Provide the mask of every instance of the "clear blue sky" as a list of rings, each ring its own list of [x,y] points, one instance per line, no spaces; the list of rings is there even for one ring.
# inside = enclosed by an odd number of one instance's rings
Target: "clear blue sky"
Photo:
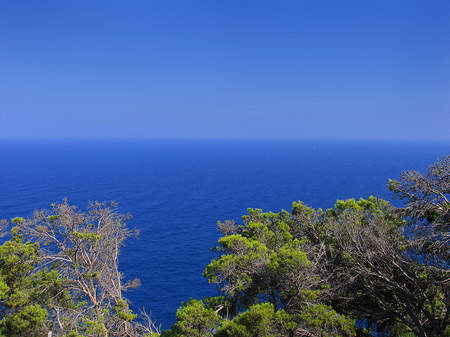
[[[278,1],[213,0],[105,1],[35,1],[0,0],[0,137],[66,137],[227,138],[450,139],[450,1],[380,0]]]

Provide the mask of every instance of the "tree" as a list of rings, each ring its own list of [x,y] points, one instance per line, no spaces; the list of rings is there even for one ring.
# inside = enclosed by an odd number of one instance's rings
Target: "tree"
[[[285,211],[265,213],[258,209],[249,209],[249,214],[243,217],[243,225],[238,226],[231,222],[219,223],[219,229],[225,236],[219,239],[220,246],[215,250],[223,254],[207,266],[204,273],[211,283],[217,284],[222,295],[217,299],[222,301],[223,308],[220,312],[226,319],[217,332],[217,336],[305,336],[312,335],[319,336],[334,335],[351,336],[355,335],[354,320],[337,312],[322,302],[322,294],[326,287],[326,283],[319,273],[321,266],[318,262],[326,251],[312,250],[311,245],[293,215]]]
[[[45,308],[33,302],[33,298],[36,298],[36,293],[31,285],[37,281],[32,277],[30,277],[30,271],[33,269],[37,259],[38,249],[38,245],[29,242],[23,243],[23,237],[15,236],[11,239],[0,246],[0,306],[1,310],[0,335],[20,336],[26,334],[33,336],[41,334],[45,331],[45,325],[48,314]]]
[[[407,234],[412,222],[385,200],[372,197],[368,199],[337,201],[333,209],[315,210],[300,202],[295,202],[291,212],[283,211],[276,213],[250,209],[240,226],[233,222],[219,223],[219,229],[224,236],[219,239],[220,246],[215,249],[222,254],[207,266],[204,274],[211,283],[217,284],[222,296],[217,298],[216,307],[220,300],[223,306],[221,313],[226,319],[219,328],[217,335],[252,335],[246,319],[255,308],[264,313],[264,324],[272,328],[258,334],[300,336],[338,336],[367,335],[371,332],[393,334],[411,334],[423,337],[448,335],[450,331],[450,280],[446,263],[437,268],[429,250],[419,250],[415,239]],[[432,220],[439,219],[442,228],[445,205],[437,216]],[[285,325],[273,324],[282,312]],[[270,305],[273,310],[273,316],[267,307],[257,307],[264,304]],[[366,323],[356,326],[356,320]]]
[[[392,333],[397,330],[411,332],[418,336],[442,336],[448,324],[447,310],[443,294],[448,286],[437,282],[442,276],[429,266],[418,262],[410,253],[411,240],[402,233],[407,223],[395,217],[393,211],[385,201],[379,201],[376,208],[371,207],[367,210],[368,203],[349,201],[341,204],[338,213],[333,215],[329,225],[335,242],[333,248],[336,252],[330,271],[334,280],[330,284],[338,285],[333,290],[331,299],[338,310],[348,312],[354,316],[376,325],[378,330]]]
[[[49,306],[57,304],[61,305],[70,303],[70,297],[64,287],[61,279],[55,270],[34,270],[41,260],[39,244],[28,241],[24,242],[23,235],[18,234],[16,230],[12,230],[12,238],[0,245],[0,336],[42,336],[52,330],[53,324],[48,310]],[[15,218],[11,221],[18,226],[24,219],[22,218]]]
[[[44,210],[34,212],[33,217],[17,224],[17,231],[40,244],[40,260],[36,270],[42,271],[49,270],[57,272],[71,298],[71,303],[49,302],[48,306],[54,316],[55,330],[62,333],[79,332],[86,333],[97,336],[133,336],[137,334],[131,322],[137,316],[129,309],[127,300],[123,295],[124,291],[138,285],[138,280],[126,283],[123,282],[123,276],[119,270],[119,256],[120,250],[127,238],[136,233],[129,230],[125,225],[130,216],[119,214],[115,203],[108,204],[96,202],[91,203],[87,213],[81,212],[65,201],[60,204],[53,204],[50,211]]]
[[[450,155],[430,166],[427,174],[422,174],[415,171],[407,171],[401,174],[400,181],[389,180],[388,189],[394,192],[397,197],[405,202],[405,206],[397,210],[400,215],[408,217],[411,222],[410,234],[421,253],[425,254],[430,258],[429,262],[440,268],[449,269],[450,249]]]
[[[426,175],[415,171],[407,171],[401,174],[400,181],[389,180],[388,188],[394,192],[396,197],[404,201],[404,206],[396,209],[396,213],[408,219],[408,226],[404,229],[408,232],[409,244],[406,250],[409,263],[419,267],[420,277],[416,277],[417,282],[416,289],[420,283],[421,304],[424,312],[423,327],[424,331],[421,335],[443,335],[450,336],[450,200],[450,155],[430,166]],[[428,299],[432,299],[431,304]]]

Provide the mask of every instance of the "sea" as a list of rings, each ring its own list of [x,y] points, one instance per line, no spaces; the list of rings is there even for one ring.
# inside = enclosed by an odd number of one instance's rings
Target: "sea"
[[[0,219],[10,219],[14,217],[30,217],[34,209],[41,209],[67,198],[69,203],[85,211],[89,201],[118,201],[120,213],[130,213],[133,217],[127,226],[140,230],[139,238],[129,239],[120,256],[120,268],[127,280],[137,278],[141,280],[141,287],[125,294],[135,313],[144,308],[156,323],[165,329],[175,322],[177,309],[190,298],[200,298],[217,295],[217,289],[202,276],[204,268],[217,255],[210,249],[218,245],[217,221],[234,220],[239,223],[249,208],[259,208],[265,211],[291,210],[292,202],[300,200],[315,208],[331,208],[337,199],[366,198],[372,195],[384,198],[398,204],[386,188],[388,179],[399,179],[402,171],[413,170],[423,172],[438,159],[450,154],[450,141],[249,140],[34,140],[2,139],[0,143]]]

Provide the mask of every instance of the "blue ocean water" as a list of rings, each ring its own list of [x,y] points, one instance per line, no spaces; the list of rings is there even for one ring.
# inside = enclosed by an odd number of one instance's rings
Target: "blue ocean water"
[[[202,277],[202,270],[215,255],[209,251],[217,242],[216,224],[218,220],[239,220],[249,207],[270,211],[289,210],[292,201],[301,200],[313,207],[329,208],[338,199],[367,197],[373,195],[391,199],[385,185],[389,178],[398,179],[403,170],[424,170],[437,159],[450,154],[450,142],[362,142],[340,141],[287,141],[175,140],[106,141],[0,140],[0,219],[9,219],[16,216],[29,217],[34,209],[45,208],[67,196],[69,203],[85,209],[89,200],[118,201],[121,212],[134,215],[129,227],[140,229],[140,238],[130,240],[121,255],[121,268],[127,279],[139,277],[143,285],[138,289],[126,294],[136,311],[142,307],[151,312],[154,320],[167,329],[174,321],[177,308],[186,300],[215,294],[217,290]]]

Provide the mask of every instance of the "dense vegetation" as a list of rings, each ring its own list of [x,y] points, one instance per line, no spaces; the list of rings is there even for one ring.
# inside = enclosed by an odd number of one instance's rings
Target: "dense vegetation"
[[[399,181],[390,181],[388,187],[396,196],[404,201],[404,207],[396,208],[386,201],[371,196],[367,199],[338,201],[331,210],[313,209],[301,202],[294,202],[290,212],[269,213],[250,208],[241,225],[229,220],[218,224],[221,237],[215,250],[219,254],[205,269],[204,276],[218,288],[218,296],[186,301],[177,312],[177,321],[169,331],[158,331],[145,313],[138,318],[129,308],[123,293],[127,288],[138,286],[138,281],[124,283],[118,268],[119,251],[128,236],[136,234],[126,227],[128,217],[118,213],[115,204],[92,203],[85,214],[66,202],[50,206],[50,210],[36,211],[30,219],[14,218],[10,238],[0,246],[0,336],[212,336],[222,337],[283,336],[414,336],[450,336],[450,156],[430,166],[428,173],[404,172]],[[8,223],[2,222],[3,234]]]

